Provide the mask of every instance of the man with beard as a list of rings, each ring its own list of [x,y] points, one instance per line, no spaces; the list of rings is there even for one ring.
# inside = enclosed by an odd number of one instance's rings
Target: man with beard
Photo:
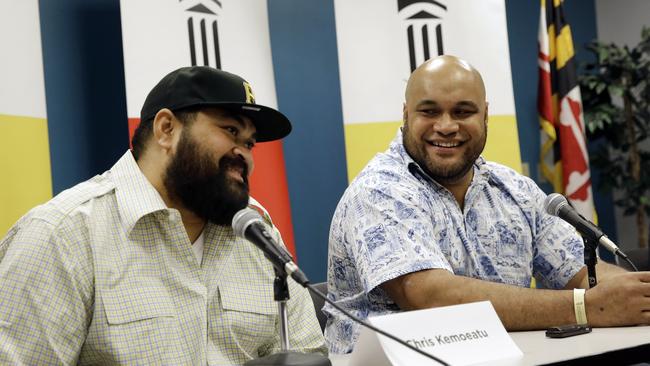
[[[239,364],[280,350],[278,309],[273,299],[274,269],[257,248],[234,235],[230,225],[234,213],[250,204],[260,207],[248,194],[248,178],[253,168],[252,149],[256,142],[276,140],[285,136],[292,130],[289,121],[279,112],[255,103],[250,85],[237,75],[206,67],[188,67],[168,73],[150,92],[141,111],[141,122],[133,138],[133,151],[127,151],[110,170],[63,192],[43,205],[35,208],[18,221],[0,243],[0,364],[52,365],[57,364],[126,364],[174,365]],[[304,352],[325,352],[324,342],[308,292],[289,280],[291,299],[287,302],[291,349]]]
[[[650,320],[650,273],[629,273],[600,261],[598,265],[599,284],[585,293],[587,286],[586,269],[583,264],[583,243],[573,228],[558,218],[545,214],[543,206],[545,195],[531,180],[502,165],[485,161],[481,156],[487,137],[488,107],[484,85],[480,74],[464,60],[451,56],[442,56],[427,61],[413,72],[407,84],[403,112],[404,124],[387,151],[374,157],[349,186],[338,205],[332,221],[329,243],[328,291],[331,298],[344,308],[362,318],[407,310],[419,309],[489,300],[507,329],[512,330],[542,329],[553,325],[581,323],[597,326],[647,324]],[[327,304],[323,310],[328,314],[326,341],[331,352],[344,353],[352,351],[360,328]],[[533,275],[542,289],[530,289]]]

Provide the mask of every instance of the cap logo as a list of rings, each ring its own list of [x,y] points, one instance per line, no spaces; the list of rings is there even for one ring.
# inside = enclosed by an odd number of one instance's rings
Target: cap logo
[[[246,94],[246,103],[255,104],[255,98],[251,85],[247,82],[244,81],[243,84]]]

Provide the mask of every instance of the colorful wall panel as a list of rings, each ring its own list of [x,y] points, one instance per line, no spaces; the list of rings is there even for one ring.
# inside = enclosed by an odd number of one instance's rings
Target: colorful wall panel
[[[164,75],[180,67],[194,65],[210,66],[240,75],[251,84],[258,104],[277,108],[267,12],[267,2],[263,0],[240,1],[234,0],[155,0],[137,1],[121,0],[121,6],[127,103],[130,132],[138,122],[139,113],[148,92]],[[251,193],[271,213],[274,223],[278,227],[289,250],[295,253],[293,232],[282,145],[280,141],[258,144],[254,150],[256,167],[251,178]]]
[[[443,54],[452,54],[466,59],[480,71],[486,85],[489,110],[488,141],[484,155],[487,159],[497,161],[521,172],[521,163],[510,66],[505,0],[399,0],[385,1],[363,0],[335,0],[336,25],[348,172],[348,179],[352,179],[375,153],[385,150],[402,122],[402,108],[405,86],[411,72],[426,59]]]
[[[0,62],[0,236],[5,234],[17,219],[34,206],[48,200],[52,195],[48,132],[46,114],[45,93],[38,2],[34,0],[8,0],[0,3],[0,44],[3,50]]]

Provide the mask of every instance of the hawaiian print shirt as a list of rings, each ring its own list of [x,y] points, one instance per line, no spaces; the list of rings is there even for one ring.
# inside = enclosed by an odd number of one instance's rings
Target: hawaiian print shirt
[[[388,150],[375,156],[346,190],[335,211],[329,235],[328,296],[339,305],[362,319],[399,311],[398,307],[379,286],[387,281],[412,272],[428,269],[445,269],[457,275],[529,288],[534,275],[538,287],[558,289],[564,287],[583,266],[583,242],[573,228],[558,218],[545,213],[543,205],[545,194],[532,180],[504,166],[478,158],[474,165],[474,176],[466,195],[462,211],[452,194],[429,177],[407,153],[402,143],[402,134],[399,130]],[[323,310],[329,316],[325,333],[329,349],[334,353],[350,353],[358,336],[360,326],[327,304]]]

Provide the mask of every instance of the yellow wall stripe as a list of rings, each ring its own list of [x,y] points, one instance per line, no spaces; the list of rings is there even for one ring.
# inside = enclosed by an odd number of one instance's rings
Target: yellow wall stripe
[[[0,181],[0,237],[4,236],[8,229],[24,214],[33,207],[46,201],[52,197],[52,189],[47,120],[43,118],[36,118],[4,115],[0,114],[0,134],[2,142],[0,146],[0,173],[2,177]]]
[[[376,153],[385,151],[401,125],[401,121],[395,122],[386,122],[351,124],[344,124],[348,177],[350,182]],[[488,130],[488,140],[483,155],[488,160],[495,161],[510,167],[517,171],[522,172],[519,143],[515,115],[494,115],[489,117]]]
[[[507,166],[522,174],[522,169],[520,149],[516,117],[513,115],[493,115],[489,116],[488,131],[488,137],[485,149],[482,155],[487,160],[494,161]]]
[[[350,183],[376,153],[385,151],[402,123],[400,120],[396,122],[385,122],[352,124],[345,124],[344,127],[348,180]]]

